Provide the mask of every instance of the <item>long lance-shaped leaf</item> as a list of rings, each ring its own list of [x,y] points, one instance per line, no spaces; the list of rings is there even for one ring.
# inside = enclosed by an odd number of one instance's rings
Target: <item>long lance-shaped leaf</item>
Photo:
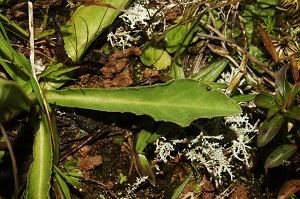
[[[281,146],[272,152],[268,157],[265,163],[264,168],[271,168],[276,167],[280,165],[289,159],[297,150],[297,145],[287,144]]]
[[[264,146],[265,145],[274,138],[282,126],[285,120],[284,116],[280,114],[278,114],[269,120],[265,120],[262,124],[260,129],[259,132],[257,140],[257,146],[260,147]]]
[[[47,102],[62,106],[83,108],[97,110],[113,112],[131,112],[140,115],[148,115],[152,117],[157,121],[162,121],[173,122],[182,126],[187,126],[194,120],[198,118],[209,118],[221,116],[228,116],[238,114],[241,112],[241,108],[230,98],[220,91],[212,88],[208,85],[192,79],[176,79],[165,84],[143,87],[108,89],[72,89],[56,91],[57,90],[50,90],[46,92]]]
[[[31,199],[39,199],[50,198],[49,193],[51,187],[50,182],[52,170],[52,157],[53,159],[52,150],[51,137],[50,128],[47,122],[47,118],[45,114],[42,114],[41,120],[39,123],[39,127],[36,133],[33,149],[33,156],[34,160],[31,166],[28,174],[27,183],[26,194],[26,198]]]

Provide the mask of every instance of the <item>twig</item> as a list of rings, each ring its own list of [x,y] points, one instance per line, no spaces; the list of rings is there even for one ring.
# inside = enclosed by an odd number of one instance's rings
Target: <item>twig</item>
[[[201,21],[206,24],[202,24],[207,28],[208,28],[216,33],[218,36],[209,35],[200,33],[197,33],[198,38],[199,37],[202,37],[212,39],[228,42],[227,43],[230,45],[234,48],[235,48],[242,53],[247,55],[248,59],[256,64],[263,70],[267,73],[274,78],[276,77],[276,74],[272,71],[266,66],[258,60],[255,58],[250,54],[243,48],[239,46],[236,42],[230,39],[228,39],[221,33],[218,30],[207,24],[203,21],[201,19]]]
[[[107,132],[107,130],[111,128],[112,126],[113,125],[108,125],[110,126],[107,126],[103,128],[99,131],[94,134],[96,135],[92,135],[90,136],[85,140],[84,140],[74,148],[70,151],[69,151],[63,155],[60,159],[60,161],[64,160],[66,158],[70,155],[74,153],[80,149],[81,147],[94,140],[100,136]]]

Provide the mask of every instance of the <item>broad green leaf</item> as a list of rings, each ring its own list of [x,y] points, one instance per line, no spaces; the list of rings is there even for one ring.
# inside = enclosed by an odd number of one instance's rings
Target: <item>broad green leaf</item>
[[[258,106],[264,108],[270,108],[274,106],[276,106],[276,102],[274,96],[271,95],[266,93],[262,93],[258,94],[255,98],[254,103]]]
[[[169,133],[172,128],[176,127],[177,126],[173,123],[168,122],[164,122],[160,124],[154,132],[149,138],[147,141],[147,143],[152,143],[156,141],[156,140],[162,136],[167,135],[165,134]]]
[[[294,179],[296,180],[292,180],[285,182],[285,183],[280,190],[278,194],[278,195],[277,199],[288,199],[295,193],[300,190],[300,179]]]
[[[147,66],[151,66],[157,62],[162,56],[164,51],[162,47],[158,44],[154,43],[148,43],[143,49],[142,56],[141,54],[140,58],[143,64],[145,64]]]
[[[153,66],[159,70],[167,69],[171,64],[172,60],[171,56],[169,55],[167,51],[164,50],[161,56],[153,65]]]
[[[179,187],[176,188],[171,198],[172,199],[177,199],[183,190],[184,188],[190,180],[192,176],[193,173],[191,171],[188,176]]]
[[[131,112],[140,115],[146,114],[152,117],[157,121],[173,122],[181,126],[187,126],[194,120],[200,118],[209,118],[221,116],[228,116],[238,114],[241,112],[240,106],[222,92],[218,90],[212,89],[207,85],[192,79],[176,79],[164,84],[160,84],[152,86],[125,88],[103,89],[81,89],[55,90],[46,91],[46,98],[50,104],[51,103],[62,106],[74,107],[105,111],[114,112]]]
[[[29,111],[30,109],[30,101],[27,95],[20,86],[16,83],[12,81],[6,80],[2,78],[0,78],[0,123],[2,123],[11,119],[23,111]]]
[[[75,11],[70,20],[66,25],[68,28],[64,31],[64,35],[65,49],[67,54],[71,57],[73,61],[78,61],[82,56],[87,49],[91,44],[108,26],[112,24],[116,17],[119,15],[120,11],[114,9],[96,5],[90,5],[88,6],[82,5]],[[111,0],[106,0],[105,3],[110,4],[114,6],[119,8],[123,8],[127,6],[130,2],[130,0],[115,1]]]
[[[52,161],[53,157],[52,152],[51,135],[49,126],[47,123],[47,119],[45,114],[42,114],[42,119],[40,120],[38,125],[39,127],[36,133],[33,148],[33,162],[31,165],[27,178],[26,198],[31,199],[37,199],[35,198],[43,199],[50,198],[49,192],[51,186],[50,182],[52,171]]]
[[[136,143],[136,152],[141,154],[147,145],[148,144],[147,141],[152,134],[153,133],[148,130],[144,129],[139,133]]]
[[[271,120],[265,120],[262,124],[259,130],[258,138],[257,139],[257,143],[258,147],[261,147],[265,145],[274,138],[274,137],[278,132],[283,124],[285,120],[284,116],[279,114],[270,119]]]
[[[180,44],[183,40],[186,34],[187,30],[187,29],[186,25],[178,25],[178,26],[174,28],[167,32],[164,38],[164,42],[166,43],[166,50],[170,53],[174,53],[178,48]]]
[[[204,81],[215,81],[224,70],[227,65],[228,65],[229,61],[229,59],[225,58],[223,58],[209,65],[197,73],[192,76],[193,79]]]
[[[264,168],[271,168],[276,167],[280,165],[285,161],[291,157],[297,150],[297,145],[287,144],[281,146],[275,150],[270,154],[265,162]]]
[[[156,181],[155,176],[147,159],[143,154],[135,154],[135,157],[137,164],[138,169],[142,176],[148,176],[147,180],[148,180],[151,185],[154,186],[156,185]]]

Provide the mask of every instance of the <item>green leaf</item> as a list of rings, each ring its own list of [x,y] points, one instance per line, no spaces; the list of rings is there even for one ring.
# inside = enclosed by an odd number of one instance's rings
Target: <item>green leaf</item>
[[[297,145],[287,144],[281,146],[275,150],[270,154],[265,162],[264,168],[271,168],[276,167],[280,165],[289,159],[297,150]]]
[[[147,143],[152,143],[156,141],[156,140],[162,136],[167,135],[165,134],[169,133],[172,128],[176,127],[177,126],[173,123],[168,122],[164,122],[160,124],[154,132],[149,138],[147,141]]]
[[[167,51],[163,51],[162,55],[161,56],[153,65],[153,66],[159,70],[167,69],[171,64],[172,60],[171,56],[169,55]]]
[[[71,199],[70,191],[68,185],[67,187],[67,183],[64,180],[59,174],[55,172],[55,176],[57,180],[57,181],[52,182],[54,183],[54,189],[56,193],[57,196],[58,194],[60,198],[65,199]]]
[[[276,106],[276,102],[274,96],[271,95],[266,93],[262,93],[258,94],[255,98],[254,103],[258,106],[264,108],[268,108],[268,109],[272,107]]]
[[[136,145],[136,152],[139,153],[143,153],[144,148],[148,145],[146,144],[152,143],[158,139],[160,137],[167,134],[172,128],[176,126],[174,123],[167,122],[163,122],[155,129],[154,133],[151,132],[147,130],[143,129],[140,133],[137,140]]]
[[[183,190],[184,188],[190,180],[192,176],[192,172],[190,172],[189,175],[180,186],[176,188],[171,198],[172,199],[177,199]]]
[[[55,173],[56,173],[61,176],[61,177],[75,188],[77,189],[82,188],[82,184],[79,182],[79,178],[77,178],[67,175],[69,174],[64,173],[61,171],[60,170],[57,166],[53,165],[53,166]]]
[[[76,159],[71,160],[67,161],[63,164],[63,167],[67,170],[71,170],[75,168],[73,167],[76,167],[79,163],[80,162]]]
[[[280,108],[276,106],[274,107],[270,107],[267,114],[267,119],[269,120],[270,119],[275,115],[280,112]]]
[[[251,94],[245,94],[243,95],[236,95],[231,98],[234,100],[238,103],[239,102],[248,102],[252,100],[254,100],[257,95]]]
[[[21,53],[18,52],[13,49],[11,44],[1,23],[0,24],[0,29],[1,27],[0,36],[0,63],[4,69],[9,75],[12,79],[22,87],[25,89],[25,92],[29,93],[32,91],[28,88],[24,88],[23,86],[29,81],[29,77],[31,74],[31,66],[29,62],[25,56]]]
[[[187,30],[187,29],[186,25],[178,25],[178,26],[174,28],[167,32],[164,38],[164,42],[166,43],[166,50],[170,53],[174,53],[178,48],[180,44],[185,37]]]
[[[299,122],[300,120],[300,107],[292,106],[288,109],[288,112],[286,113],[286,117],[298,120]]]
[[[291,90],[291,89],[288,82],[287,83],[286,77],[287,65],[285,65],[279,70],[275,79],[275,84],[276,92],[280,94],[283,98],[284,102],[285,101],[289,94]]]
[[[260,147],[264,146],[265,145],[274,138],[274,137],[278,132],[283,124],[285,120],[285,118],[280,113],[269,120],[265,120],[262,124],[260,130],[259,128],[259,132],[257,140],[257,146]]]
[[[30,168],[27,179],[26,198],[31,199],[37,199],[35,198],[43,199],[50,198],[49,192],[51,187],[50,182],[52,171],[52,159],[53,157],[52,152],[51,135],[49,125],[48,126],[46,115],[42,113],[42,119],[39,123],[39,127],[36,133],[34,142],[33,151],[33,158],[34,160]]]
[[[193,79],[204,81],[215,81],[224,70],[226,66],[227,66],[230,61],[230,60],[226,58],[222,58],[211,64],[206,67],[197,73],[192,76]]]
[[[148,176],[148,178],[147,179],[152,186],[155,186],[156,183],[155,176],[147,159],[143,154],[135,154],[135,157],[137,162],[137,166],[142,176]]]
[[[172,63],[170,67],[170,77],[174,78],[175,79],[181,79],[185,78],[185,76],[181,62],[181,60],[180,56],[175,56]]]
[[[153,133],[147,130],[144,129],[139,133],[138,138],[136,142],[136,152],[139,153],[143,153],[143,151],[147,145],[148,144],[147,141],[148,139],[152,134]]]
[[[176,79],[164,84],[160,84],[152,86],[125,88],[103,89],[85,89],[51,90],[46,91],[46,98],[50,104],[51,103],[62,106],[74,107],[105,111],[114,112],[131,112],[140,115],[146,114],[152,117],[157,121],[162,121],[173,122],[181,126],[187,126],[194,120],[198,118],[209,118],[221,116],[228,116],[238,114],[241,112],[240,106],[222,92],[218,90],[212,89],[207,85],[192,79]]]
[[[286,107],[289,107],[294,101],[295,97],[299,94],[300,90],[300,82],[295,83],[292,87],[291,90],[291,91],[287,99],[286,103]]]
[[[173,61],[170,67],[170,77],[177,79],[185,77],[183,69],[181,62],[181,56],[182,54],[186,49],[192,41],[194,37],[194,33],[196,32],[200,18],[199,16],[196,20],[194,20],[191,22],[184,25],[186,29],[186,33],[181,42],[180,41],[177,49],[175,53]]]
[[[0,14],[1,22],[2,20],[4,25],[7,29],[7,30],[13,33],[21,38],[21,39],[26,40],[28,39],[29,35],[29,33],[28,33],[18,25],[17,24],[6,17],[4,15]]]
[[[7,80],[0,78],[0,123],[2,123],[11,119],[23,111],[29,111],[30,109],[30,101],[27,95],[20,86],[16,83],[12,81]]]
[[[162,47],[159,45],[155,43],[148,43],[143,49],[142,56],[141,54],[140,58],[143,64],[145,64],[147,66],[151,66],[157,62],[162,56],[164,51]]]
[[[119,15],[120,11],[114,9],[101,6],[93,5],[86,6],[82,5],[76,10],[70,20],[66,25],[68,28],[64,31],[65,35],[64,34],[65,49],[67,54],[71,57],[73,61],[78,61],[82,56],[87,49],[91,44],[108,26],[112,24],[116,17]],[[119,8],[123,8],[130,3],[130,0],[115,1],[111,0],[108,0],[104,2]]]

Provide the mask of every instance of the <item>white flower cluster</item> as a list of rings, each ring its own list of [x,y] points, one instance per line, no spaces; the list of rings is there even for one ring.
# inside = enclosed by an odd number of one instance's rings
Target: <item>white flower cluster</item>
[[[126,46],[131,46],[132,42],[138,41],[140,38],[139,33],[146,30],[147,36],[151,38],[154,28],[159,24],[164,24],[164,15],[162,11],[158,11],[158,9],[153,7],[148,9],[147,10],[146,6],[150,2],[147,0],[136,0],[133,5],[129,8],[127,13],[123,13],[120,17],[124,22],[124,27],[117,28],[116,33],[110,32],[107,37],[112,46],[119,46],[124,48]],[[156,15],[155,19],[151,18]]]
[[[192,162],[198,162],[202,164],[207,170],[210,173],[214,176],[216,185],[222,184],[223,174],[226,173],[231,177],[231,181],[234,177],[234,165],[232,165],[232,160],[236,159],[245,163],[249,168],[250,166],[249,161],[250,155],[247,151],[252,148],[247,145],[256,134],[258,132],[257,127],[257,123],[253,125],[249,122],[249,118],[247,114],[242,114],[234,116],[224,118],[226,124],[230,129],[234,131],[236,135],[236,139],[232,140],[228,143],[221,145],[220,141],[224,139],[223,135],[213,136],[209,136],[201,134],[189,142],[189,143],[185,149],[181,151],[178,151],[178,154],[185,157]],[[186,143],[186,140],[171,140],[169,143],[165,137],[162,137],[156,141],[156,149],[157,157],[155,158],[155,162],[159,162],[162,161],[167,162],[169,158],[173,159],[170,152],[175,151],[174,145],[178,144],[182,144]]]

